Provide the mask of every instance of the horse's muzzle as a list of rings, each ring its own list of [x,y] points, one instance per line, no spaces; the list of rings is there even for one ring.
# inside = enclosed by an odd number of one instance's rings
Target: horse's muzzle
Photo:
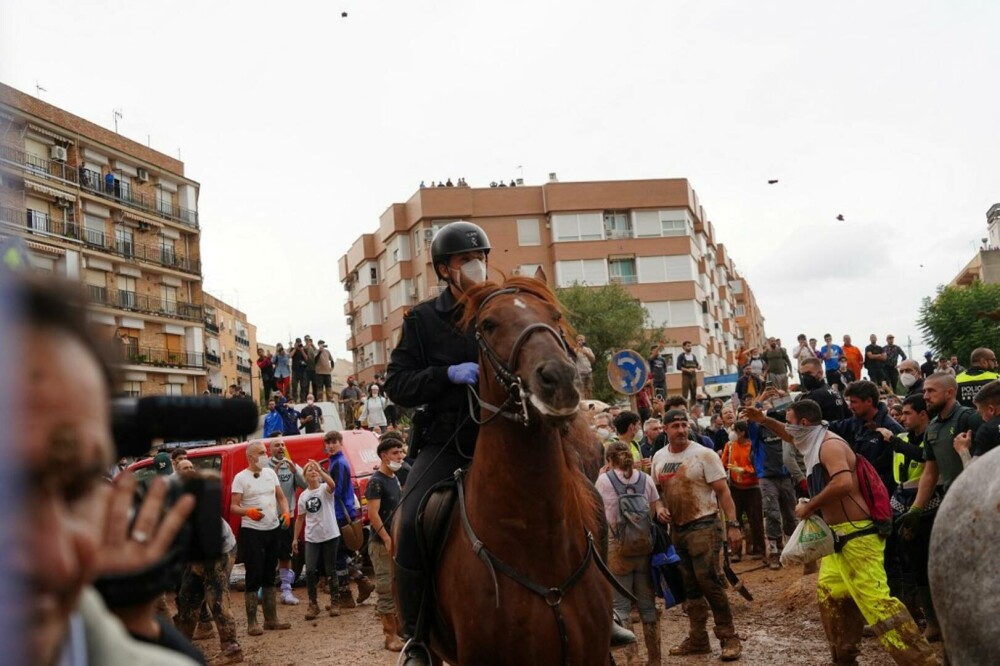
[[[531,404],[545,417],[568,417],[574,415],[579,409],[581,383],[575,365],[561,359],[549,359],[538,364],[532,373],[528,388],[531,393]]]

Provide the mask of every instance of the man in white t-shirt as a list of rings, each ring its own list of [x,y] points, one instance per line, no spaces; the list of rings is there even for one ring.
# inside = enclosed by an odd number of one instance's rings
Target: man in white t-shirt
[[[309,460],[304,469],[304,475],[308,487],[300,494],[297,504],[297,514],[292,545],[292,552],[298,554],[299,538],[305,528],[305,562],[309,603],[305,619],[314,620],[320,613],[317,598],[318,569],[321,557],[328,577],[332,581],[335,575],[337,554],[341,532],[336,519],[334,491],[335,481],[315,460]],[[340,615],[337,606],[338,597],[337,586],[330,584],[331,601],[329,611],[331,618]]]
[[[247,445],[248,468],[238,473],[232,481],[231,512],[242,517],[239,537],[243,544],[244,565],[246,572],[246,587],[245,600],[249,636],[260,636],[264,630],[289,629],[291,624],[278,622],[276,609],[275,572],[278,560],[279,530],[290,523],[288,502],[280,486],[278,475],[270,468],[265,443],[258,441]],[[257,597],[256,590],[263,588],[262,597],[264,612],[263,630],[257,623]]]
[[[712,450],[694,443],[688,437],[688,416],[683,410],[673,409],[668,411],[663,420],[668,445],[660,450],[652,458],[652,475],[660,487],[673,527],[673,541],[681,560],[681,567],[687,600],[686,606],[690,627],[689,634],[682,644],[671,649],[671,656],[711,653],[707,629],[709,607],[715,620],[715,633],[722,646],[721,658],[725,661],[738,659],[741,653],[741,644],[734,627],[731,610],[719,566],[719,556],[722,546],[723,532],[718,513],[720,505],[726,518],[727,539],[731,548],[738,552],[742,538],[734,503],[727,484],[727,474],[717,454]]]

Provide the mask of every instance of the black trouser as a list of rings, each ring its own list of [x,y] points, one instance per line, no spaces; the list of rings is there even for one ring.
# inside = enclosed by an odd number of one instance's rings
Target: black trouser
[[[419,506],[423,497],[431,487],[444,480],[453,476],[455,470],[469,464],[470,459],[460,454],[455,443],[445,445],[438,443],[427,443],[421,449],[407,477],[407,486],[404,490],[402,501],[393,520],[399,522],[398,534],[394,546],[394,560],[407,569],[422,570],[423,566],[417,539],[417,515]]]
[[[325,571],[330,579],[329,587],[332,597],[336,596],[337,586],[334,581],[334,574],[338,552],[340,537],[336,537],[330,540],[318,543],[306,542],[305,547],[305,564],[307,572],[307,586],[309,599],[312,603],[317,601],[317,584],[319,576],[320,561],[322,560]]]
[[[874,383],[881,389],[881,383],[885,377],[884,372],[882,366],[874,366],[868,368],[869,379]]]
[[[244,526],[240,529],[239,537],[243,544],[242,549],[246,576],[245,580],[247,593],[254,592],[259,588],[270,588],[275,586],[275,573],[278,561],[279,527],[269,530],[259,530]]]
[[[896,392],[899,379],[899,372],[895,366],[887,365],[884,369],[884,377],[893,393]]]
[[[921,514],[920,520],[911,540],[902,542],[906,552],[912,572],[915,584],[919,587],[929,586],[928,569],[929,546],[937,509]]]
[[[289,400],[299,402],[305,402],[307,392],[308,378],[306,370],[293,371],[292,376],[292,380]]]

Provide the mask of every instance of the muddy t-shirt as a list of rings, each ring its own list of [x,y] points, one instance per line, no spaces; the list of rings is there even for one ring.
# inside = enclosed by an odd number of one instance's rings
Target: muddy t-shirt
[[[716,514],[718,510],[718,502],[710,484],[726,477],[726,472],[718,455],[713,450],[689,442],[686,449],[679,453],[673,453],[668,446],[661,449],[652,457],[652,475],[661,489],[663,498],[674,525],[682,526],[695,520]]]

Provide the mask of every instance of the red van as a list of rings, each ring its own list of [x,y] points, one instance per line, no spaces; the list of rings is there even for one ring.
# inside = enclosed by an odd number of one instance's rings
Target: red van
[[[188,457],[198,469],[214,471],[221,476],[223,502],[222,514],[232,527],[234,534],[238,534],[241,520],[239,516],[230,516],[231,483],[236,474],[249,466],[245,452],[249,442],[188,449]],[[367,527],[369,523],[367,507],[364,492],[370,477],[379,464],[377,453],[378,437],[368,430],[343,431],[343,451],[351,468],[354,491],[361,503],[363,524]],[[325,465],[328,458],[324,452],[324,433],[311,434],[282,437],[291,459],[301,467],[311,458]],[[155,475],[151,459],[144,459],[129,466],[140,482]],[[250,441],[263,441],[267,443],[277,438]]]

